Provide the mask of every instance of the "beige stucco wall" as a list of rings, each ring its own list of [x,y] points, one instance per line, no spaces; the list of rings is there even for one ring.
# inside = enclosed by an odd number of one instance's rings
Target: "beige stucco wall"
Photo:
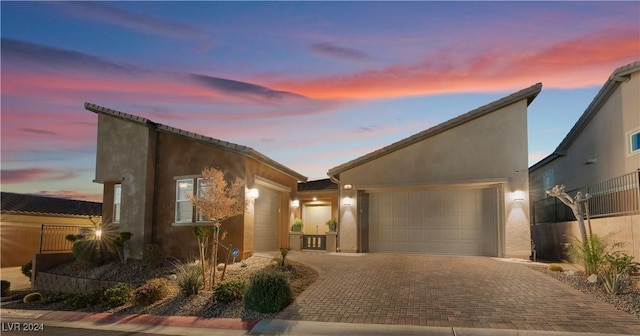
[[[515,103],[436,135],[355,167],[340,174],[340,249],[346,252],[358,250],[358,206],[357,194],[358,190],[378,189],[383,190],[412,186],[425,187],[447,185],[485,184],[500,185],[501,194],[498,211],[502,235],[502,242],[499,249],[502,256],[528,256],[530,251],[530,239],[528,218],[529,212],[528,201],[520,202],[513,202],[513,191],[522,190],[526,197],[528,193],[527,148],[527,103],[525,99]],[[345,196],[353,200],[351,206],[343,205]],[[354,185],[352,190],[344,190],[344,184]]]
[[[152,164],[155,153],[154,147],[155,135],[146,125],[140,124],[101,114],[98,114],[98,142],[96,164],[96,182],[105,184],[105,188],[112,187],[114,183],[122,183],[121,204],[121,219],[118,230],[132,232],[130,258],[142,258],[142,248],[145,242],[150,242],[151,236],[154,170]],[[111,223],[113,218],[106,215],[112,213],[111,208],[113,204],[105,199],[104,206],[104,223]],[[112,190],[105,192],[112,194]]]
[[[623,242],[622,249],[627,253],[634,256],[634,260],[640,260],[640,215],[634,215],[628,216],[601,218],[591,220],[591,228],[593,233],[603,237],[607,237],[614,241]],[[580,237],[580,232],[577,220],[572,222],[548,223],[544,223],[532,226],[532,235],[535,239],[537,244],[536,248],[541,258],[552,260],[562,258],[561,251],[562,244],[570,243],[574,237]],[[588,222],[584,223],[588,226]]]
[[[640,152],[630,156],[628,145],[628,132],[640,129],[640,72],[631,74],[631,78],[628,82],[623,81],[571,144],[565,156],[559,157],[545,165],[537,168],[530,172],[531,196],[534,201],[544,198],[542,175],[553,168],[554,184],[565,185],[566,190],[571,190],[592,184],[608,180],[640,169]],[[588,159],[596,159],[595,164],[584,164]]]

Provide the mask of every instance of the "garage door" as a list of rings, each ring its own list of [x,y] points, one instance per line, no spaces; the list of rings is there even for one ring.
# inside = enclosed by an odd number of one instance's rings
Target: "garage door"
[[[255,207],[254,236],[254,252],[277,251],[277,240],[278,212],[280,201],[280,195],[278,192],[265,188],[259,188],[259,196],[256,200]]]
[[[497,256],[497,193],[495,188],[483,189],[455,189],[391,192],[369,193],[369,247],[372,252],[416,253],[470,255]]]

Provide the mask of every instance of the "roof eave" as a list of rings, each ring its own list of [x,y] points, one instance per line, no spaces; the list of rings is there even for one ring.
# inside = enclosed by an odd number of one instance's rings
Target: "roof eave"
[[[340,173],[396,151],[415,143],[444,132],[468,122],[521,100],[526,99],[528,107],[541,91],[542,87],[542,83],[536,83],[536,84],[495,101],[475,109],[423,131],[396,142],[392,144],[343,164],[330,169],[327,174],[331,179],[338,178]]]

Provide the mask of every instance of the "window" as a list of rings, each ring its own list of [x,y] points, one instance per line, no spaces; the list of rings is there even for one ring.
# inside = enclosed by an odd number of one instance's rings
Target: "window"
[[[113,222],[115,223],[119,223],[120,221],[121,199],[121,184],[115,184],[114,186],[114,190],[113,211]]]
[[[545,198],[550,197],[546,194],[546,190],[553,188],[555,183],[554,178],[554,173],[553,169],[546,171],[543,176],[543,188],[544,196]]]
[[[203,197],[206,191],[209,187],[206,183],[204,179],[195,177],[193,178],[176,179],[176,203],[175,222],[179,223],[205,222],[209,220],[200,213],[194,206],[192,201],[190,201],[187,195],[196,195],[197,198]]]
[[[193,179],[181,179],[176,181],[176,205],[175,222],[193,222],[193,206],[187,195],[193,195]]]
[[[629,135],[629,154],[631,154],[640,153],[640,130],[636,130],[628,133]]]

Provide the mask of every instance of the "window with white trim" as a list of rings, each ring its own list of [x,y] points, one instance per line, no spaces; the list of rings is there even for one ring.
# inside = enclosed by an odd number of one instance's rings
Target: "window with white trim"
[[[550,169],[543,174],[543,178],[542,183],[543,181],[543,186],[544,198],[546,198],[550,196],[545,192],[549,189],[553,188],[555,183],[554,178],[554,173],[553,169]]]
[[[175,222],[179,223],[192,222],[193,220],[193,206],[192,202],[187,195],[193,195],[194,189],[194,184],[193,179],[180,179],[176,181],[176,199],[175,218]]]
[[[185,178],[176,180],[176,197],[175,220],[176,223],[208,222],[209,220],[197,210],[187,195],[194,195],[198,198],[202,198],[209,187],[203,178],[193,177],[195,178]]]
[[[121,201],[121,193],[122,185],[120,184],[115,184],[114,187],[113,209],[113,223],[119,223],[120,221]]]
[[[629,132],[628,140],[629,148],[629,154],[633,154],[640,153],[640,130],[634,130],[636,131]]]

